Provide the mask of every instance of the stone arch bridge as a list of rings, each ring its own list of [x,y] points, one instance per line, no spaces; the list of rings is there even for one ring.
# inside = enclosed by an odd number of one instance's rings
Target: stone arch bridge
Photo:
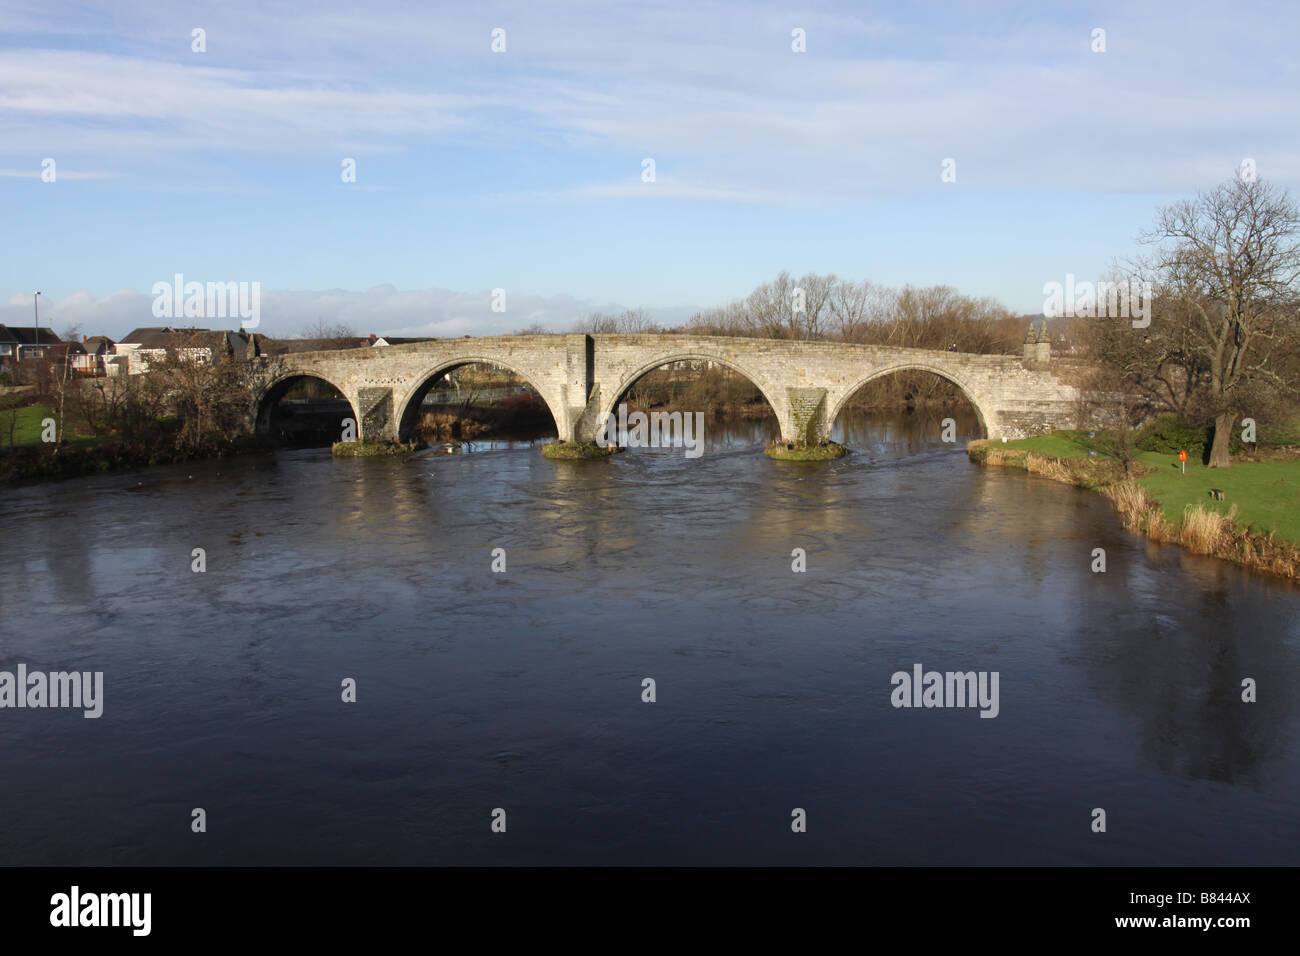
[[[304,376],[321,379],[338,389],[355,410],[359,437],[364,440],[406,439],[418,416],[419,406],[432,383],[447,371],[471,363],[488,363],[512,370],[534,387],[551,410],[561,440],[593,441],[602,412],[611,412],[639,377],[670,362],[711,361],[746,376],[763,394],[776,414],[784,440],[818,441],[827,437],[842,406],[857,389],[873,378],[908,369],[926,369],[954,383],[974,405],[987,437],[1024,437],[1077,423],[1079,392],[1060,378],[1060,363],[1049,358],[1044,344],[1025,346],[1025,356],[991,355],[819,342],[664,334],[626,335],[555,334],[449,339],[401,345],[301,353],[260,359],[270,376],[258,405],[258,427],[269,427],[271,407],[295,380]]]

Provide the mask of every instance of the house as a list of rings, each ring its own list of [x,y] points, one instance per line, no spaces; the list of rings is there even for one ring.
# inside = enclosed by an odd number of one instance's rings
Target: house
[[[114,354],[114,342],[106,336],[97,336],[87,337],[83,336],[82,342],[72,350],[71,367],[75,374],[80,376],[99,377],[109,374],[107,363]]]
[[[26,327],[10,327],[0,324],[0,370],[11,370],[17,363],[30,358],[43,358],[53,349],[63,344],[58,335],[48,328]]]
[[[147,371],[150,360],[159,360],[169,353],[207,363],[222,355],[242,359],[261,354],[260,343],[253,333],[192,328],[156,327],[143,327],[134,330],[114,346],[114,356],[126,358],[126,369],[130,375]]]

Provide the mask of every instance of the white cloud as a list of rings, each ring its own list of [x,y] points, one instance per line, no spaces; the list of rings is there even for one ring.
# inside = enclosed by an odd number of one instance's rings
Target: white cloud
[[[75,180],[99,180],[120,178],[122,173],[107,171],[88,171],[70,170],[60,167],[56,167],[56,177],[55,182],[60,179]],[[0,177],[13,178],[39,178],[43,175],[41,169],[0,169]]]
[[[357,136],[363,140],[377,136],[432,132],[464,126],[463,112],[484,107],[490,98],[389,90],[363,91],[281,75],[66,50],[17,50],[0,57],[0,113],[37,117],[59,129],[72,129],[89,137],[64,136],[70,148],[84,149],[98,138],[97,124],[107,124],[106,132],[134,132],[138,149],[158,150],[160,125],[170,133],[165,140],[170,149],[221,148],[238,151],[300,150]],[[87,131],[80,121],[95,121]],[[45,138],[42,148],[50,150],[50,138]]]
[[[1091,54],[1086,28],[1050,12],[974,14],[959,2],[919,15],[898,9],[886,20],[865,20],[851,5],[792,9],[779,4],[572,3],[560,9],[487,3],[467,9],[399,6],[365,11],[327,0],[300,10],[235,1],[197,14],[142,0],[100,11],[91,3],[72,23],[34,2],[9,3],[12,35],[50,45],[51,38],[97,36],[109,52],[17,47],[0,58],[0,154],[18,156],[36,132],[45,150],[82,150],[160,163],[159,142],[173,153],[198,150],[261,152],[409,149],[439,138],[504,143],[516,153],[539,141],[588,153],[650,155],[691,168],[693,181],[678,183],[677,199],[779,203],[795,192],[837,201],[911,183],[936,185],[940,158],[957,157],[961,184],[1058,189],[1183,189],[1205,186],[1203,167],[1221,154],[1249,153],[1269,160],[1276,179],[1298,175],[1292,131],[1300,120],[1300,100],[1270,78],[1294,76],[1294,13],[1237,11],[1226,21],[1214,4],[1179,6],[1177,15],[1103,3],[1093,14],[1108,26],[1108,53]],[[534,197],[624,198],[627,185],[562,183]],[[499,21],[508,27],[509,53],[489,53],[488,25]],[[209,53],[191,54],[187,40],[196,15],[208,32]],[[788,32],[796,25],[808,30],[808,53],[791,53]],[[1200,68],[1211,44],[1220,61],[1213,71]]]
[[[551,331],[566,332],[593,311],[620,312],[625,307],[616,303],[599,303],[562,294],[546,296],[523,292],[507,292],[505,313],[492,312],[492,291],[463,292],[444,289],[399,290],[389,284],[362,291],[338,290],[308,291],[262,291],[259,333],[272,337],[296,336],[317,323],[348,325],[357,335],[446,336],[507,334],[537,322]],[[49,303],[41,296],[41,324],[62,332],[76,326],[83,335],[102,334],[118,339],[136,327],[182,324],[213,328],[237,328],[238,320],[158,319],[152,315],[153,295],[131,290],[121,290],[100,298],[83,291]],[[0,306],[0,324],[30,326],[32,322],[32,295],[17,293]],[[662,323],[677,324],[697,310],[684,306],[647,310]]]
[[[713,186],[661,180],[653,182],[642,182],[634,176],[629,181],[582,185],[553,191],[499,194],[496,198],[509,201],[560,201],[604,199],[687,200],[752,204],[768,204],[798,201],[801,197],[789,193],[783,194],[766,189],[736,186]]]

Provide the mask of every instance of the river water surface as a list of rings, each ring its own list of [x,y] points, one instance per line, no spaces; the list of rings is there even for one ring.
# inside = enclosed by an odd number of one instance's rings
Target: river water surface
[[[0,669],[103,671],[104,714],[94,721],[72,710],[0,709],[0,862],[11,864],[1292,864],[1300,863],[1300,592],[1291,586],[1127,534],[1104,498],[1018,472],[976,468],[963,455],[972,420],[957,444],[941,443],[935,416],[856,416],[838,429],[857,454],[812,466],[771,462],[760,451],[768,425],[710,426],[708,452],[694,461],[673,450],[634,450],[604,462],[551,462],[524,445],[412,460],[333,460],[324,448],[22,487],[0,500]],[[892,673],[924,669],[999,672],[999,716],[982,720],[977,709],[891,707]],[[1242,679],[1258,681],[1258,703],[1241,702]],[[191,833],[192,809],[206,810],[207,833]],[[1107,572],[1091,572],[1093,548],[1105,548]],[[807,833],[791,832],[793,809],[806,811]],[[491,832],[493,809],[506,810],[506,833]],[[1092,832],[1093,808],[1106,810],[1106,833]],[[794,548],[806,551],[807,572],[791,572]],[[356,680],[356,703],[341,701],[343,679]],[[655,680],[656,702],[642,702],[643,678]],[[206,571],[193,572],[193,549],[204,548]],[[507,570],[490,569],[500,547]]]

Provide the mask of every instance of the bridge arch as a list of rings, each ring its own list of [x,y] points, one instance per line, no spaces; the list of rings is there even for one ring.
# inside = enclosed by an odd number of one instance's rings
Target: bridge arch
[[[668,352],[658,356],[624,376],[607,400],[603,395],[598,411],[602,414],[614,414],[618,404],[638,380],[663,366],[682,361],[706,361],[718,364],[742,376],[754,386],[764,398],[784,430],[784,403],[779,403],[775,398],[775,392],[761,376],[734,361],[706,351],[696,350]],[[597,427],[593,421],[592,428]]]
[[[990,426],[994,423],[993,410],[982,403],[977,393],[968,382],[951,370],[936,364],[915,361],[894,364],[874,369],[845,388],[840,394],[826,421],[827,432],[832,427],[850,398],[869,382],[899,372],[918,370],[931,373],[953,384],[973,407],[985,437],[990,437],[993,433]]]
[[[321,382],[331,387],[348,403],[353,423],[359,423],[355,401],[342,386],[326,375],[310,369],[295,369],[291,368],[276,377],[264,386],[256,401],[254,424],[255,433],[261,435],[271,435],[275,425],[274,415],[276,407],[285,394],[298,383],[304,380],[313,380]],[[340,421],[340,435],[342,432],[342,425]]]
[[[397,437],[399,441],[408,441],[419,419],[420,409],[426,395],[441,376],[454,369],[469,365],[487,365],[507,370],[524,380],[542,399],[551,415],[559,434],[563,435],[564,423],[564,409],[555,397],[537,384],[543,377],[496,357],[474,354],[443,360],[412,378],[413,383],[402,398],[397,419]]]

